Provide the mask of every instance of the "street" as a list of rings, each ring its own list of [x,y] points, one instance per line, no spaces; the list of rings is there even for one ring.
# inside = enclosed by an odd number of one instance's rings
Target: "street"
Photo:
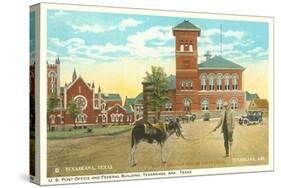
[[[232,156],[228,158],[224,158],[223,135],[219,128],[216,132],[208,133],[217,125],[218,120],[214,119],[208,122],[204,122],[201,120],[196,120],[195,122],[182,124],[182,129],[186,140],[178,138],[174,135],[170,136],[165,145],[165,155],[167,163],[163,165],[160,161],[160,147],[156,144],[150,144],[142,142],[138,147],[136,153],[136,161],[137,165],[134,167],[129,166],[130,152],[130,132],[114,136],[102,136],[71,139],[52,140],[48,140],[48,177],[58,176],[89,175],[107,173],[119,173],[143,171],[150,171],[176,169],[189,169],[202,168],[225,167],[268,164],[268,121],[265,117],[263,125],[241,126],[236,122],[233,138],[234,139]]]

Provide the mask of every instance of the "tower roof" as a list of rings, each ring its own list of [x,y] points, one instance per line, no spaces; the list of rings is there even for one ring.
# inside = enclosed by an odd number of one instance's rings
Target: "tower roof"
[[[201,70],[243,70],[241,71],[245,70],[245,68],[235,63],[220,56],[214,56],[208,60],[198,65],[200,71]]]
[[[200,36],[200,33],[201,29],[190,22],[187,20],[185,20],[171,29],[173,29],[173,33],[175,31],[198,31]]]

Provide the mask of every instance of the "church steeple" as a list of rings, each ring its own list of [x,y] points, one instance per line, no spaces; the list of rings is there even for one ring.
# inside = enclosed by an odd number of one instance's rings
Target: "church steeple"
[[[75,81],[77,78],[76,70],[74,69],[72,76],[72,81]]]
[[[58,56],[55,62],[56,64],[60,64],[60,61],[59,56]]]

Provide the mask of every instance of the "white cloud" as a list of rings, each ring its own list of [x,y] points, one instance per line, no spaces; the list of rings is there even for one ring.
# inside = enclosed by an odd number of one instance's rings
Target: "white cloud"
[[[140,57],[153,57],[170,56],[174,52],[174,48],[172,47],[166,47],[162,46],[164,43],[170,40],[174,39],[171,28],[171,26],[154,26],[142,32],[138,32],[135,34],[127,37],[128,43],[126,46],[128,48],[128,52],[133,56]],[[151,44],[157,45],[152,47],[151,47],[146,44],[150,41],[155,41]]]
[[[229,30],[227,31],[223,31],[223,36],[226,37],[232,37],[237,39],[240,40],[245,36],[245,32],[243,31],[237,31]]]
[[[59,47],[74,46],[80,46],[85,44],[85,41],[83,39],[79,38],[71,38],[65,41],[63,41],[58,38],[50,38],[50,43],[54,45]]]
[[[263,51],[263,48],[261,47],[255,47],[254,49],[247,51],[250,53],[257,53]]]
[[[60,11],[55,12],[54,16],[59,17],[59,16],[63,16],[67,14],[65,11],[60,10]]]
[[[155,27],[150,27],[150,28],[142,32],[139,32],[133,35],[127,37],[127,40],[132,43],[144,43],[147,41],[157,39],[161,41],[166,41],[171,40],[174,38],[172,33],[171,26],[153,26]]]
[[[216,28],[210,28],[212,29],[207,29],[203,31],[202,32],[202,37],[207,37],[205,38],[210,37],[215,35],[219,35],[220,33],[220,29]]]
[[[97,24],[91,25],[86,24],[82,25],[78,25],[68,22],[67,21],[67,25],[71,26],[71,28],[75,30],[83,33],[86,32],[91,32],[96,33],[105,32],[105,31],[110,29],[108,27],[107,29],[101,25]]]
[[[259,57],[264,56],[268,56],[268,51],[263,51],[259,53],[258,54],[257,56]]]
[[[110,26],[110,27],[99,24],[98,23],[90,25],[91,24],[86,24],[80,25],[69,22],[67,22],[67,26],[68,24],[73,30],[84,33],[85,32],[99,33],[108,31],[112,31],[118,29],[123,31],[128,28],[131,27],[135,27],[143,23],[142,21],[134,20],[136,19],[128,18],[130,19],[125,19],[121,20],[118,24]]]
[[[111,43],[107,43],[104,45],[97,45],[95,44],[91,45],[87,45],[83,39],[79,38],[73,38],[63,41],[57,38],[51,38],[50,43],[58,47],[66,48],[69,55],[83,55],[87,57],[103,59],[104,60],[109,60],[117,57],[110,57],[104,53],[110,53],[121,52],[128,53],[128,56],[136,58],[145,58],[149,57],[151,58],[172,56],[174,52],[174,48],[172,47],[162,46],[166,42],[173,39],[172,30],[171,32],[171,27],[156,26],[148,29],[142,32],[138,32],[134,34],[127,37],[128,43],[124,45],[116,45]],[[148,46],[146,42],[153,41],[154,46]]]
[[[144,22],[140,21],[130,18],[126,19],[124,19],[120,22],[119,26],[120,30],[124,30],[128,27],[135,27],[143,23]]]
[[[228,30],[224,31],[224,29],[222,32],[222,36],[226,38],[232,37],[233,38],[240,40],[244,37],[246,33],[243,31],[238,31]],[[207,29],[202,32],[202,37],[205,38],[212,37],[218,35],[220,35],[221,32],[219,28],[210,28],[212,29]]]

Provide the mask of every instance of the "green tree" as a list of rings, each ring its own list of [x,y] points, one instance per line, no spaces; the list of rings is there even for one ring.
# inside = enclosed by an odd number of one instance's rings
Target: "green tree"
[[[74,100],[75,99],[72,99],[69,104],[67,109],[67,113],[72,119],[74,123],[74,127],[76,128],[76,124],[75,120],[79,114],[80,112],[80,111],[77,105]]]
[[[50,130],[50,123],[49,119],[51,114],[54,112],[56,107],[58,107],[59,103],[59,98],[57,98],[53,93],[51,94],[50,95],[47,100],[47,122],[49,130]]]
[[[148,109],[155,112],[155,118],[158,122],[160,120],[161,106],[162,108],[167,101],[168,103],[169,98],[168,97],[168,82],[166,73],[165,73],[163,68],[159,66],[151,66],[151,72],[146,72],[146,75],[144,79],[146,82],[150,82],[152,86],[151,92],[148,95]]]

